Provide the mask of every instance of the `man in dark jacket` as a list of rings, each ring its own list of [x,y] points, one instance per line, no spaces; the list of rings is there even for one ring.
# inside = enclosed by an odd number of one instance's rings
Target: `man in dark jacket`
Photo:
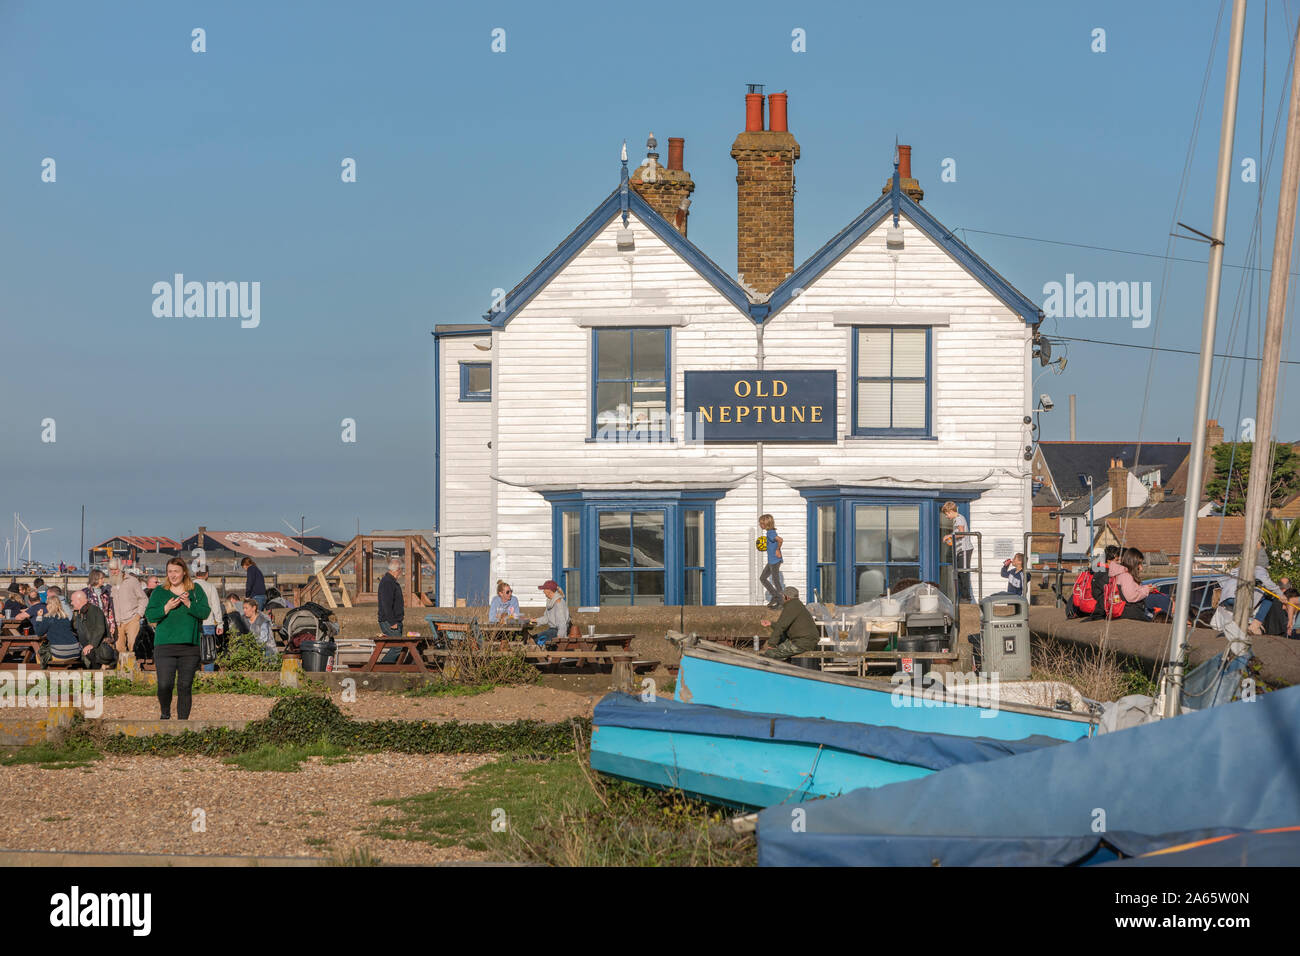
[[[798,590],[793,587],[786,587],[783,592],[785,599],[780,617],[774,624],[763,620],[763,625],[772,627],[772,632],[762,656],[779,660],[786,660],[798,653],[816,650],[820,636],[819,630],[806,606],[798,598]]]
[[[71,594],[71,603],[74,611],[72,625],[78,640],[82,646],[83,664],[88,668],[94,668],[113,663],[117,657],[112,642],[108,640],[108,625],[103,611],[89,600],[86,590],[77,590]]]
[[[402,569],[402,561],[395,557],[389,560],[387,573],[381,578],[378,590],[378,622],[382,634],[391,637],[401,636],[404,616],[404,604],[401,586],[396,576]]]
[[[241,562],[241,566],[246,569],[245,597],[254,601],[260,611],[264,609],[267,597],[267,591],[263,575],[251,558],[245,557]]]

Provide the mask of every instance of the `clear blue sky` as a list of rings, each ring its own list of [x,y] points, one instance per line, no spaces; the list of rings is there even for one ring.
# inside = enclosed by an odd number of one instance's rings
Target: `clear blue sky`
[[[804,3],[595,4],[0,2],[0,99],[5,137],[0,156],[0,357],[0,539],[18,509],[29,526],[56,529],[35,539],[36,558],[77,560],[80,505],[87,505],[87,544],[117,533],[187,535],[197,527],[283,530],[283,517],[344,539],[356,528],[432,526],[432,339],[435,323],[474,321],[489,306],[491,288],[513,286],[616,185],[620,141],[639,160],[646,134],[686,137],[685,162],[696,183],[690,237],[727,270],[735,270],[735,167],[728,148],[742,125],[746,82],[789,91],[790,128],[801,144],[796,205],[796,262],[807,256],[879,195],[896,137],[910,145],[928,208],[1035,301],[1051,280],[1148,281],[1161,294],[1162,260],[977,234],[979,230],[1163,254],[1219,3]],[[1044,437],[1066,438],[1068,393],[1078,393],[1080,439],[1187,439],[1195,356],[1160,354],[1142,417],[1150,352],[1072,343],[1066,373],[1037,382],[1056,401]],[[1172,266],[1160,326],[1140,330],[1119,319],[1062,319],[1045,323],[1046,333],[1197,349],[1205,271],[1197,262]],[[261,281],[261,326],[243,330],[236,319],[154,318],[152,285],[181,271],[190,279]],[[1182,219],[1208,230],[1227,38],[1225,14]],[[1235,156],[1259,158],[1264,4],[1251,5]],[[1272,135],[1298,3],[1269,3],[1265,139]],[[1234,179],[1226,262],[1243,264],[1259,187]],[[1257,314],[1246,315],[1228,340],[1242,270],[1226,270],[1220,348],[1258,351]],[[1218,417],[1236,422],[1242,362],[1216,371]],[[1276,166],[1264,201],[1266,265],[1276,210]],[[1299,438],[1294,401],[1282,396],[1280,437]],[[1174,253],[1204,262],[1205,246],[1181,241]],[[342,158],[357,159],[358,183],[340,183]],[[340,420],[357,420],[357,444],[340,442]],[[206,29],[207,53],[191,53],[192,28]],[[940,161],[956,159],[957,182],[940,182]],[[57,161],[57,183],[40,182],[43,158]],[[491,30],[506,29],[506,53],[491,52]],[[55,419],[57,442],[41,442],[42,419]],[[791,52],[793,29],[805,29],[807,53]],[[1106,30],[1106,53],[1090,51],[1096,27]],[[1246,375],[1247,415],[1253,414],[1254,365]],[[1283,367],[1292,397],[1297,367]]]

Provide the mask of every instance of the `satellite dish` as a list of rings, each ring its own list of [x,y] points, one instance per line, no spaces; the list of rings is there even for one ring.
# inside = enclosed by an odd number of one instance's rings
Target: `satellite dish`
[[[1045,367],[1051,362],[1052,350],[1051,345],[1049,340],[1043,338],[1038,341],[1039,349],[1039,355],[1040,365]]]

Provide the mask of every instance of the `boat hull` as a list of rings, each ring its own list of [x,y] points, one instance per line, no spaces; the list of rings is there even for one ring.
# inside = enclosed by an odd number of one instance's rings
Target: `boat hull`
[[[1065,742],[1089,736],[1093,724],[1089,716],[988,700],[975,692],[957,701],[937,699],[937,694],[918,693],[912,685],[897,687],[885,682],[808,670],[716,645],[698,644],[684,649],[674,695],[678,701],[743,711],[766,712],[882,726],[899,727],[918,732],[1014,740],[1042,734]]]
[[[960,763],[993,760],[1062,743],[1056,738],[1040,736],[1014,741],[915,732],[901,728],[733,710],[666,700],[642,700],[615,692],[599,702],[593,715],[590,765],[597,771],[653,787],[678,790],[714,802],[750,809],[790,804],[916,779]]]

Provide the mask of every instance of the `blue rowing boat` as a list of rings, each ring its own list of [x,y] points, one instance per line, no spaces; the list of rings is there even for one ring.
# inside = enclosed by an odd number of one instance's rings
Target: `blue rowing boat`
[[[962,701],[926,688],[813,671],[714,644],[684,647],[675,700],[635,698],[613,693],[599,703],[592,718],[591,767],[605,774],[739,808],[757,808],[801,802],[923,777],[956,765],[1001,759],[1087,737],[1092,725],[1089,716],[1001,702],[975,689]]]

